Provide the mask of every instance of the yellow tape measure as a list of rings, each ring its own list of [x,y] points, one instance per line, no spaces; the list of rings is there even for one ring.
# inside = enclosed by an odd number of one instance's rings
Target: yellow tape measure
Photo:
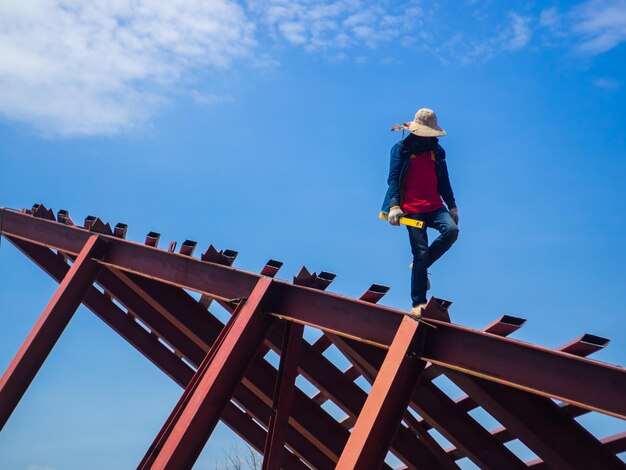
[[[401,217],[399,221],[401,223],[400,224],[414,227],[419,228],[419,229],[424,228],[425,224],[424,221],[418,220],[413,219],[405,217]],[[379,219],[388,220],[388,214],[381,212],[379,214]]]

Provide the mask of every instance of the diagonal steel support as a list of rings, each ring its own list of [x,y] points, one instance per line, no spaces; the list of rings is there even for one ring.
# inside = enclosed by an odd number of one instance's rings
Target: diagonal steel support
[[[334,468],[333,464],[329,465],[328,458],[336,463],[350,434],[327,413],[314,404],[302,391],[295,389],[294,394],[294,405],[289,419],[290,429],[287,438],[287,445],[304,460],[316,468]],[[155,306],[160,305],[160,310],[174,312],[179,319],[189,325],[201,318],[201,323],[194,324],[195,330],[204,327],[206,335],[214,339],[223,326],[218,320],[201,307],[199,303],[181,289],[131,275],[134,284],[142,289],[137,294]],[[265,354],[262,351],[235,394],[234,401],[246,394],[251,399],[250,394],[245,393],[246,387],[264,401],[264,405],[271,407],[276,375],[276,371],[261,357]],[[394,444],[398,444],[395,454],[409,466],[427,467],[432,465],[436,460],[428,454],[428,449],[406,429],[402,429],[402,436],[398,435]],[[342,374],[329,363],[323,368],[318,360],[315,364],[308,362],[310,346],[304,340],[301,344],[300,372],[309,379],[310,375],[303,369],[315,370],[318,376],[324,376],[329,383],[338,378],[343,378]],[[365,392],[351,381],[336,382],[335,390],[347,387],[343,394],[344,398],[350,390],[363,394],[363,399],[351,404],[353,410],[347,412],[357,414],[365,400]],[[282,334],[279,328],[271,328],[265,343],[275,349],[278,354],[282,354],[281,349]],[[129,304],[130,295],[124,295],[121,299],[111,284],[105,283],[105,271],[98,280],[123,303]],[[267,422],[271,413],[253,413],[261,422]],[[140,318],[152,326],[144,311]],[[232,311],[230,304],[222,304],[227,310]],[[306,439],[315,446],[307,448]],[[241,404],[246,410],[250,411],[249,405]],[[441,450],[443,457],[450,460]],[[326,361],[320,354],[319,359]],[[328,375],[333,370],[337,373]],[[178,348],[173,341],[172,346]],[[342,407],[340,399],[337,403]]]
[[[218,339],[210,350],[185,392],[185,403],[181,403],[171,421],[166,423],[167,429],[163,430],[151,456],[146,461],[142,468],[162,469],[176,469],[191,468],[218,422],[223,411],[255,356],[274,320],[271,316],[263,314],[261,310],[272,283],[271,278],[261,278],[248,299],[237,314],[233,316]]]
[[[4,427],[10,416],[71,319],[87,290],[97,277],[101,266],[91,258],[99,258],[103,253],[105,244],[96,235],[89,237],[76,260],[58,287],[55,293],[0,380],[0,430]]]
[[[158,336],[146,330],[135,321],[132,313],[127,314],[111,301],[107,294],[103,294],[94,287],[89,287],[83,300],[83,304],[176,383],[184,389],[194,375],[194,370],[160,341]],[[229,404],[222,415],[223,422],[259,452],[262,452],[266,436],[265,428],[269,420],[269,408],[259,401],[252,403],[250,394],[243,395],[241,388],[236,395],[237,401],[246,409],[246,413],[233,404]],[[60,283],[70,269],[62,255],[54,254],[50,249],[15,239],[9,239],[14,245],[56,281]],[[309,468],[292,453],[285,453],[285,468],[304,469]],[[290,429],[289,439],[291,448],[299,449],[306,444],[305,439],[294,430]],[[331,464],[308,457],[317,468],[332,468]],[[247,413],[254,405],[256,421]],[[102,282],[105,271],[101,271],[98,277],[98,283]],[[267,413],[263,414],[261,407],[266,407]]]
[[[176,315],[178,322],[184,322],[185,328],[197,331],[201,337],[196,340],[202,345],[213,344],[225,325],[201,307],[199,303],[181,289],[132,275],[133,284],[115,282],[115,276],[107,276],[113,272],[105,270],[99,275],[98,282],[120,302],[133,310],[146,325],[159,335],[190,363],[199,366],[206,353],[199,354],[192,338],[185,339],[178,334],[183,332],[173,323],[166,320]],[[296,390],[294,396],[294,408],[290,418],[290,428],[287,438],[287,445],[296,454],[315,468],[333,468],[348,437],[349,433],[321,408],[311,406],[310,400],[303,392]],[[263,357],[263,352],[259,351],[258,357],[232,398],[266,426],[270,418],[276,371]],[[263,451],[263,443],[258,451]],[[133,292],[137,288],[141,289]]]
[[[281,356],[273,401],[273,415],[270,420],[270,424],[263,454],[264,458],[262,468],[264,470],[280,470],[288,426],[288,421],[291,410],[296,379],[298,372],[298,364],[303,338],[304,325],[286,322]]]
[[[386,454],[401,423],[402,416],[405,411],[425,365],[419,356],[425,337],[424,327],[420,327],[419,323],[407,317],[404,317],[382,365],[349,439],[339,460],[337,468],[342,470],[357,469],[379,469],[383,464]]]

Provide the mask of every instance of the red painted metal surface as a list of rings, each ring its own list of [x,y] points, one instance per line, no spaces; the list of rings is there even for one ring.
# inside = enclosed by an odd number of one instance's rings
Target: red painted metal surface
[[[322,389],[332,390],[333,397],[337,404],[349,414],[356,415],[365,400],[366,395],[356,384],[344,379],[343,375],[324,357],[314,353],[308,343],[303,343],[301,373]],[[211,323],[211,329],[207,330],[197,323],[193,325],[212,338],[221,327],[221,323],[201,310],[197,303],[179,289],[169,286],[157,290],[158,284],[132,276],[135,282],[142,285],[144,296],[150,296],[162,306],[173,312],[183,312],[192,319],[203,318]],[[425,449],[422,440],[427,440],[427,445],[432,443],[428,441],[429,436],[425,430],[421,435],[419,440],[405,430],[401,430],[391,451],[402,461],[410,465],[428,466],[434,462],[433,457],[428,455],[432,450]],[[305,395],[298,391],[297,403],[299,408],[303,407],[308,411],[302,414],[302,420],[298,426],[319,422],[323,425],[335,427],[322,410],[317,411],[308,404],[303,404],[307,399]],[[272,329],[268,335],[268,344],[280,354],[280,335],[276,329]],[[339,443],[346,439],[345,435],[335,432],[332,442]],[[262,360],[256,367],[260,367],[268,376],[273,373]],[[268,390],[267,380],[263,388],[257,383],[251,386],[259,393],[263,390]],[[327,450],[333,459],[337,457],[337,453]],[[334,446],[325,445],[321,448],[329,449]],[[443,454],[442,449],[438,448],[434,451]],[[310,417],[317,414],[320,419]],[[334,435],[328,431],[329,437]],[[231,308],[227,304],[224,308]]]
[[[475,400],[511,433],[516,436],[552,468],[622,468],[621,461],[613,454],[607,451],[594,437],[572,418],[568,416],[550,399],[527,392],[454,371],[446,371],[447,376]]]
[[[94,287],[90,287],[84,298],[84,304],[109,326],[180,386],[185,388],[195,371],[159,341],[159,337],[147,331],[135,321],[133,316],[124,312]],[[258,451],[262,453],[266,431],[236,406],[229,404],[222,415],[223,421],[235,432]],[[11,240],[18,248],[58,282],[62,280],[69,268],[62,258],[56,255],[49,249],[21,241]],[[294,430],[290,430],[288,444],[297,450],[302,450],[301,454],[317,468],[332,468],[330,461],[324,460],[319,452]],[[255,409],[255,419],[267,425],[269,417],[269,407],[241,388],[235,392],[235,398],[246,410]],[[308,468],[298,459],[290,453],[285,455],[287,468]]]
[[[266,470],[280,470],[288,428],[288,421],[291,410],[301,348],[304,326],[287,322],[284,326],[285,330],[282,351],[273,400],[273,415],[270,420],[270,424],[263,454],[264,456],[262,468]]]
[[[562,353],[517,341],[488,336],[457,325],[442,324],[440,332],[425,353],[427,359],[438,364],[535,392],[619,417],[626,417],[626,402],[620,399],[626,392],[626,374],[619,368],[587,360],[566,360]],[[382,346],[389,345],[402,317],[401,312],[364,302],[281,281],[277,281],[275,300],[269,308],[272,312],[305,324]],[[225,299],[247,297],[258,279],[258,275],[210,263],[204,263],[188,256],[172,255],[164,251],[110,237],[106,263],[122,269]],[[83,230],[11,211],[6,211],[3,232],[58,248],[75,254],[88,234]],[[516,361],[516,355],[523,356],[519,368],[506,367],[509,357]],[[500,354],[485,355],[484,351],[498,350]],[[460,353],[468,349],[476,355],[470,356]],[[457,346],[453,348],[444,347],[448,342]],[[207,286],[211,286],[211,292],[206,292]],[[443,343],[443,348],[436,347]]]
[[[437,332],[428,343],[424,350],[424,358],[438,365],[470,374],[534,393],[563,400],[577,405],[625,419],[626,413],[626,371],[622,368],[505,338],[488,335],[456,325],[437,323]]]
[[[336,467],[342,470],[354,470],[379,469],[382,465],[390,445],[400,425],[401,420],[422,371],[426,364],[419,358],[425,337],[423,330],[425,327],[408,317],[404,317],[372,387],[369,395]]]
[[[458,409],[453,401],[430,382],[425,380],[419,383],[413,394],[410,406],[447,439],[461,449],[462,453],[481,467],[492,468],[524,468],[523,463],[509,450],[500,443],[487,431],[470,416]],[[384,351],[362,343],[337,337],[332,337],[333,342],[361,371],[372,384],[384,359]],[[431,339],[431,335],[427,336],[426,345]]]
[[[155,457],[164,457],[162,444],[169,445],[167,454],[188,466],[203,446],[222,409],[221,419],[259,452],[267,441],[268,466],[274,462],[273,452],[282,451],[283,468],[334,468],[341,455],[370,455],[379,460],[389,448],[408,468],[455,468],[454,459],[468,457],[483,468],[520,468],[526,466],[501,443],[519,438],[544,459],[529,463],[536,468],[588,466],[599,461],[602,468],[619,468],[621,464],[614,456],[626,447],[623,434],[598,441],[572,418],[593,409],[623,418],[626,375],[621,368],[582,358],[608,344],[608,339],[586,334],[554,350],[500,337],[516,331],[525,320],[505,315],[480,332],[449,323],[448,302],[431,299],[427,316],[431,325],[421,360],[430,362],[408,402],[419,418],[405,411],[396,434],[386,432],[382,440],[371,437],[382,429],[357,422],[357,417],[372,419],[388,405],[395,414],[401,405],[392,401],[408,391],[405,385],[385,397],[365,393],[354,381],[362,376],[376,385],[376,377],[405,317],[405,313],[375,304],[387,290],[375,284],[358,300],[324,292],[335,276],[323,271],[317,274],[303,270],[292,283],[275,279],[263,303],[263,310],[296,326],[309,325],[327,332],[313,345],[301,340],[298,371],[320,390],[312,400],[295,386],[291,411],[273,418],[274,390],[289,391],[292,384],[262,357],[270,347],[287,359],[279,329],[268,327],[265,341],[260,331],[239,332],[236,351],[225,352],[219,338],[232,338],[233,333],[208,311],[212,298],[231,312],[265,277],[230,267],[237,254],[233,250],[219,251],[211,246],[199,259],[192,257],[197,243],[188,240],[182,243],[180,253],[157,249],[158,233],[146,239],[149,246],[126,241],[127,224],[111,225],[94,216],[86,218],[84,228],[75,226],[67,211],[60,211],[58,224],[52,211],[39,204],[30,211],[4,211],[2,233],[59,282],[71,269],[64,259],[73,260],[77,267],[85,244],[95,232],[107,245],[107,259],[91,258],[87,264],[100,271],[96,282],[104,289],[104,294],[85,282],[83,303],[159,368],[187,390],[154,445]],[[470,394],[455,402],[429,381],[444,372]],[[467,413],[481,405],[506,426],[489,432]],[[330,337],[354,365],[342,372],[323,355],[331,344]],[[427,432],[433,426],[456,446],[446,453]],[[330,401],[349,415],[337,421],[319,406]],[[180,427],[182,417],[210,421],[207,429]],[[411,369],[386,382],[388,390],[417,371]],[[206,376],[211,366],[229,378],[218,383]],[[261,274],[273,277],[282,263],[270,261]],[[204,356],[220,351],[222,355],[218,365]],[[198,302],[181,288],[194,290],[203,294]],[[388,412],[382,421],[388,425],[396,420]],[[559,406],[546,396],[566,401]],[[215,401],[211,407],[196,396]],[[247,351],[256,343],[258,354]],[[201,366],[192,382],[193,368]],[[282,422],[280,431],[272,422]]]
[[[171,430],[164,439],[153,460],[146,462],[154,469],[176,469],[191,468],[220,418],[223,411],[259,347],[266,333],[273,321],[271,317],[262,313],[263,304],[272,282],[270,278],[262,278],[239,313],[233,320],[221,341],[217,341],[207,355],[205,366],[198,369],[198,380],[189,383],[194,388]]]
[[[2,429],[33,379],[66,327],[81,302],[86,291],[97,277],[101,266],[91,259],[102,256],[105,244],[95,236],[89,236],[77,259],[61,282],[58,288],[0,380],[0,430]]]

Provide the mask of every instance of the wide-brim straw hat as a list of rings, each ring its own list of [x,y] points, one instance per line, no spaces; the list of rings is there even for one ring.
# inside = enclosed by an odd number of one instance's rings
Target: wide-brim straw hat
[[[414,120],[408,123],[408,130],[413,134],[417,136],[430,137],[442,136],[446,135],[446,131],[438,125],[437,118],[433,110],[426,108],[422,108],[416,112]]]

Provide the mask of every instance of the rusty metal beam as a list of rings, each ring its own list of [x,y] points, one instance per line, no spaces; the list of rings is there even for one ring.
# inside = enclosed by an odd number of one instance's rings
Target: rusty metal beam
[[[237,315],[233,317],[222,340],[217,342],[207,354],[205,361],[198,371],[198,379],[196,383],[190,382],[194,387],[170,432],[163,438],[154,458],[150,463],[150,468],[159,469],[172,469],[191,468],[220,418],[237,385],[241,380],[260,346],[273,320],[271,316],[263,314],[263,303],[270,289],[272,282],[271,278],[261,278],[249,297]]]
[[[291,410],[296,379],[298,372],[298,362],[300,355],[300,351],[303,340],[303,325],[286,322],[284,326],[285,331],[282,346],[282,350],[273,400],[273,415],[270,420],[270,424],[263,454],[264,456],[262,468],[266,470],[280,470],[283,456],[289,417]]]
[[[76,260],[61,282],[56,291],[0,380],[0,430],[3,428],[10,416],[66,327],[80,304],[87,290],[96,278],[101,268],[99,264],[91,259],[101,257],[104,251],[104,242],[92,234],[86,241]]]
[[[406,316],[402,322],[374,382],[372,388],[338,463],[337,468],[343,470],[352,470],[379,469],[383,463],[391,443],[398,429],[414,389],[426,364],[419,357],[425,337],[424,326]]]

